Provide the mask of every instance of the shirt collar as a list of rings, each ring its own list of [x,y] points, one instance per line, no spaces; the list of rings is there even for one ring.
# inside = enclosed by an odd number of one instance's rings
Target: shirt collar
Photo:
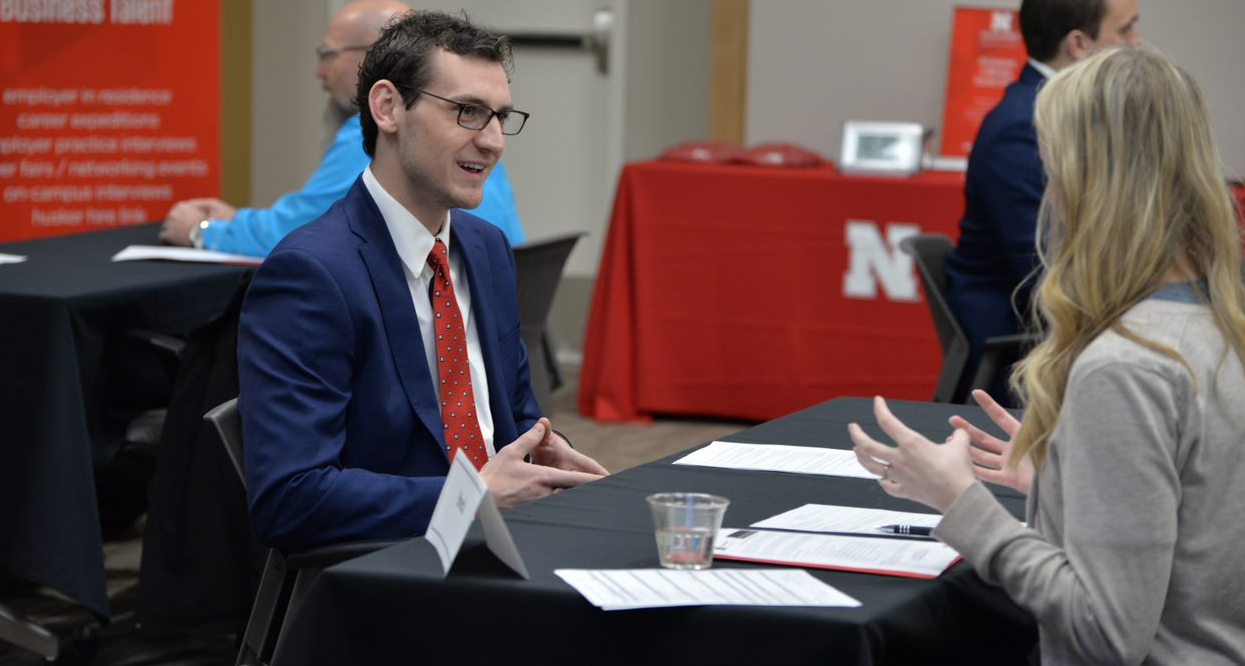
[[[413,276],[418,276],[425,270],[430,270],[427,265],[427,260],[437,238],[446,244],[447,252],[450,248],[450,236],[451,218],[448,212],[444,223],[436,236],[430,233],[425,225],[388,193],[375,177],[369,165],[362,174],[363,181],[379,210],[392,238],[399,257]]]
[[[1028,60],[1028,64],[1040,73],[1047,79],[1053,78],[1057,74],[1056,70],[1049,65],[1031,58]]]
[[[1148,297],[1153,299],[1193,304],[1197,304],[1209,302],[1209,288],[1207,279],[1204,277],[1198,280],[1190,282],[1167,283],[1162,285]]]

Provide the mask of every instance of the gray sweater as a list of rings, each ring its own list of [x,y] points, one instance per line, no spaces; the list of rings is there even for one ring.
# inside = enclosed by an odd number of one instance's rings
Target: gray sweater
[[[1188,362],[1193,374],[1180,362],[1109,331],[1093,341],[1074,364],[1056,432],[1027,502],[1027,528],[1013,519],[980,482],[969,488],[949,509],[934,535],[963,554],[985,580],[997,584],[1038,618],[1042,664],[1134,664],[1183,665],[1245,664],[1245,446],[1245,374],[1235,352],[1224,356],[1225,343],[1206,306],[1151,297],[1129,311],[1123,321],[1131,331],[1174,348]]]

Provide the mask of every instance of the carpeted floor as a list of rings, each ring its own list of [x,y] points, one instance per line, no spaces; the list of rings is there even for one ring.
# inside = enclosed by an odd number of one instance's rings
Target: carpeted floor
[[[91,641],[73,641],[74,636],[93,624],[89,613],[47,591],[12,581],[0,581],[0,600],[56,634],[67,651],[60,664],[93,663],[103,666],[215,666],[234,663],[235,636],[153,638],[132,631]],[[611,471],[619,471],[708,441],[752,425],[744,422],[659,418],[648,424],[605,424],[580,416],[575,410],[576,368],[566,368],[566,384],[554,394],[555,408],[551,416],[554,426],[571,438],[577,448],[595,458]],[[105,544],[105,558],[110,598],[114,613],[124,613],[135,606],[142,538],[141,521],[125,538]],[[41,657],[0,643],[0,666],[32,666],[48,664]]]

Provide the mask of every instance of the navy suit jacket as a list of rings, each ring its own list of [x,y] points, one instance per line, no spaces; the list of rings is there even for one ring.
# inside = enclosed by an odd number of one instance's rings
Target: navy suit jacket
[[[347,194],[320,218],[288,235],[269,255],[252,279],[241,314],[238,344],[240,399],[251,524],[262,542],[287,549],[351,540],[399,538],[424,532],[448,470],[440,411],[404,270],[384,220],[360,178]],[[451,245],[459,254],[470,285],[472,309],[486,366],[496,448],[511,442],[539,418],[539,408],[530,387],[527,355],[520,338],[513,255],[503,232],[486,221],[459,210],[452,211]]]
[[[966,206],[956,247],[946,256],[944,267],[948,282],[946,300],[972,344],[969,375],[974,371],[986,338],[1020,331],[1012,302],[1013,292],[1038,265],[1035,244],[1036,220],[1045,182],[1033,121],[1035,99],[1044,76],[1027,63],[1016,82],[1009,85],[1002,100],[983,120],[969,157],[965,191]],[[1029,280],[1016,295],[1016,306],[1022,314],[1027,314],[1033,280]]]

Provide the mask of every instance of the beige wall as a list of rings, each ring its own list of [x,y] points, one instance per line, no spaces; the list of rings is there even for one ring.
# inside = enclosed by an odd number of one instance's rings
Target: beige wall
[[[1241,32],[1245,25],[1245,3],[1240,0],[1196,0],[1189,2],[1174,0],[1137,0],[1144,20],[1141,24],[1145,39],[1172,57],[1198,80],[1207,98],[1216,139],[1224,162],[1237,178],[1245,176],[1245,73],[1241,70],[1245,59],[1245,40],[1241,40]]]
[[[940,126],[952,13],[954,5],[1018,7],[1019,1],[893,0],[752,0],[746,137],[750,143],[778,139],[802,143],[837,159],[842,122],[849,119],[917,121],[928,127]],[[1245,89],[1239,63],[1245,62],[1245,41],[1238,36],[1245,23],[1245,3],[1240,0],[1137,0],[1142,19],[1139,25],[1145,40],[1172,56],[1201,82],[1210,105],[1218,143],[1226,165],[1237,174],[1245,173]]]
[[[673,143],[688,138],[703,138],[708,134],[709,50],[711,0],[612,0],[603,0],[602,5],[618,5],[624,39],[614,53],[631,53],[626,63],[615,63],[626,100],[624,112],[601,115],[600,123],[619,122],[621,160],[648,159]],[[322,114],[326,98],[315,75],[314,48],[319,44],[328,19],[346,0],[266,0],[254,3],[254,36],[252,205],[267,205],[280,194],[299,186],[318,162],[323,150]],[[476,0],[436,5],[451,10],[465,6],[476,20],[538,30],[543,26],[527,26],[522,18],[532,11],[520,11],[507,0]],[[517,190],[524,164],[525,150],[507,151],[506,162]],[[542,200],[557,199],[558,192],[520,192],[520,199]],[[605,219],[588,222],[590,233],[604,235]],[[582,21],[543,27],[551,32],[565,32]],[[595,275],[595,259],[576,272]],[[599,132],[608,133],[611,129],[601,125]],[[283,34],[280,40],[270,38],[275,33]],[[613,192],[612,182],[603,191]],[[533,9],[529,0],[522,7]]]
[[[316,61],[314,50],[320,43],[331,12],[329,0],[258,0],[252,2],[253,49],[251,180],[251,199],[248,204],[254,206],[269,206],[281,194],[299,188],[317,165],[325,147],[322,120],[327,98],[315,76]]]
[[[627,33],[625,158],[629,161],[651,159],[673,144],[687,139],[703,139],[708,137],[712,6],[710,0],[632,0],[629,9],[629,27]]]

